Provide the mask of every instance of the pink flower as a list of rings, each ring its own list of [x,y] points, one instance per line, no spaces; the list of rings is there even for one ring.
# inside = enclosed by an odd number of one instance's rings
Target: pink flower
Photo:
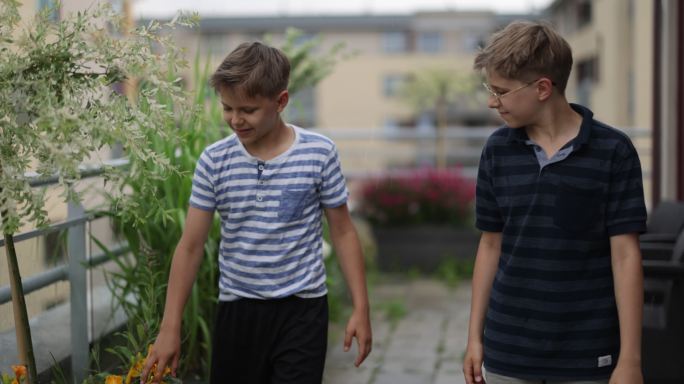
[[[362,187],[361,211],[370,221],[381,224],[391,223],[393,225],[422,224],[437,224],[460,225],[468,224],[471,220],[475,190],[475,181],[463,177],[459,168],[443,170],[438,170],[427,168],[410,170],[395,171],[381,177],[367,180]]]

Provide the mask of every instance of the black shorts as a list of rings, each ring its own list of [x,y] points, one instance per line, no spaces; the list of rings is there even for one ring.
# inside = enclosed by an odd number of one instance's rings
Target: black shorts
[[[287,298],[268,300],[242,299],[228,302],[219,302],[214,329],[210,384],[279,384],[283,383],[310,384],[321,384],[327,346],[328,312],[327,296],[306,299],[292,296]]]

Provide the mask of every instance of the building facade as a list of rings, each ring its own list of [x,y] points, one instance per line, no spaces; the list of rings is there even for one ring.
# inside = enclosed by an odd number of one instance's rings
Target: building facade
[[[684,4],[678,0],[556,0],[548,8],[546,14],[568,40],[574,51],[575,67],[568,88],[568,97],[593,108],[598,118],[617,127],[646,129],[647,135],[636,142],[648,182],[645,186],[651,206],[662,200],[684,200],[684,15]]]
[[[179,43],[188,48],[188,56],[210,57],[210,68],[215,68],[225,56],[239,44],[246,41],[263,40],[266,35],[275,46],[282,42],[287,29],[293,27],[302,31],[302,42],[318,36],[322,41],[317,51],[326,52],[340,42],[349,56],[337,62],[333,72],[315,88],[293,96],[296,106],[299,102],[300,113],[289,116],[293,122],[308,127],[324,127],[328,129],[345,129],[352,128],[377,129],[403,127],[414,127],[419,124],[434,125],[434,117],[431,112],[410,110],[396,94],[403,83],[422,70],[446,69],[467,75],[473,74],[472,63],[477,49],[488,36],[508,19],[490,12],[431,12],[406,15],[304,16],[220,18],[204,17],[198,28],[180,32]],[[492,115],[483,104],[463,110],[460,116],[453,114],[452,124],[471,124],[492,123]]]

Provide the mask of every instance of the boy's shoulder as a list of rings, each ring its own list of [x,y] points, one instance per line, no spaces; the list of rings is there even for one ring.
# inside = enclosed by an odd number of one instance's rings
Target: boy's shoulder
[[[301,143],[311,143],[329,147],[334,149],[335,145],[334,142],[328,137],[320,133],[309,130],[294,125],[290,125],[297,131]]]
[[[234,151],[239,149],[239,143],[236,134],[231,134],[230,136],[226,137],[215,142],[209,145],[203,150],[203,154],[212,158],[213,159],[224,156]]]
[[[621,130],[598,120],[593,119],[591,126],[591,135],[589,139],[589,144],[595,143],[597,149],[608,149],[620,155],[625,156],[636,153],[636,150],[629,135]]]
[[[520,130],[522,128],[511,128],[505,125],[494,130],[488,137],[485,143],[485,149],[490,148],[494,146],[500,145],[504,145],[516,136],[516,130]]]
[[[631,145],[631,140],[627,134],[620,130],[595,118],[593,111],[587,107],[579,104],[569,103],[569,104],[574,111],[582,116],[582,124],[580,132],[580,140],[583,142],[595,140],[599,140],[604,142],[607,140],[611,142],[611,145]]]
[[[299,155],[307,155],[331,157],[337,156],[337,148],[332,139],[320,133],[294,126],[293,127],[297,133],[296,153]]]
[[[621,142],[631,142],[631,140],[627,134],[623,131],[599,120],[594,119],[592,123],[592,127],[594,135],[598,138],[615,140]]]

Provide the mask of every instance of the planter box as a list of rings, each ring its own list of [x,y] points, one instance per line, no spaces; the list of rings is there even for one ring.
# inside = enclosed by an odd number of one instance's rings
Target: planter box
[[[415,226],[390,228],[382,227],[374,227],[373,232],[377,246],[377,255],[378,267],[383,271],[405,271],[413,267],[425,272],[434,272],[439,265],[450,258],[463,260],[475,258],[481,232],[471,229],[424,225],[426,226]]]

